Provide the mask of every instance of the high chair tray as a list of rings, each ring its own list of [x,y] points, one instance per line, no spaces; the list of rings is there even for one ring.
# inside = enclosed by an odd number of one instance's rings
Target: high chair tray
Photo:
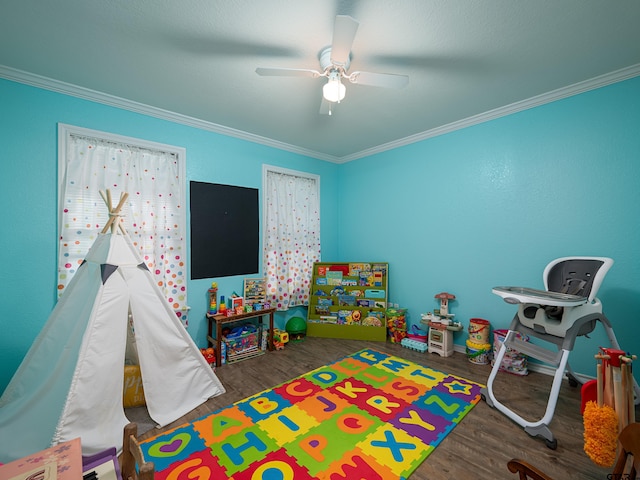
[[[573,307],[586,303],[589,298],[574,295],[522,287],[494,287],[492,290],[493,293],[503,298],[505,302],[512,304],[527,303],[538,304],[548,306]]]

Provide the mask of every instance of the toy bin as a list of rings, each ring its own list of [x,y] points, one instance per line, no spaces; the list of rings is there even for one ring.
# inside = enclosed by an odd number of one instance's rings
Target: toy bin
[[[528,375],[528,363],[527,358],[525,355],[510,348],[507,348],[500,367],[500,370],[517,375]],[[507,336],[508,330],[504,329],[498,329],[494,331],[494,340],[493,344],[494,354],[494,359]],[[516,331],[517,338],[524,341],[529,341],[528,337]],[[495,363],[492,359],[492,365]]]
[[[469,362],[479,365],[485,365],[489,363],[489,359],[491,354],[491,344],[481,344],[475,343],[470,340],[466,340],[466,352]]]
[[[401,343],[402,339],[407,338],[406,309],[400,308],[388,308],[386,312],[388,337],[392,343]]]
[[[490,322],[487,320],[479,318],[471,318],[469,322],[468,332],[470,341],[474,343],[483,345],[489,343],[490,326]]]
[[[226,336],[223,339],[225,346],[227,363],[232,363],[262,354],[266,351],[262,347],[262,327],[251,324],[247,324],[235,328]]]

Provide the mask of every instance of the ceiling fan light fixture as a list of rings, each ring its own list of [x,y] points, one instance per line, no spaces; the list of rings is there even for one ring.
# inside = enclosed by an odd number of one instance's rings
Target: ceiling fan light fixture
[[[346,92],[346,88],[344,84],[340,80],[340,75],[338,71],[334,69],[329,75],[327,83],[323,87],[323,96],[327,101],[335,103],[340,101],[344,99]]]

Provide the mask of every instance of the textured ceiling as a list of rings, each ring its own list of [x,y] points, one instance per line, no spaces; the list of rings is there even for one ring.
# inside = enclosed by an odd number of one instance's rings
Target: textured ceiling
[[[387,0],[332,1],[326,0],[217,0],[0,0],[0,76],[11,78],[31,74],[174,113],[241,136],[333,161],[345,161],[384,147],[501,108],[622,70],[626,76],[640,75],[640,2],[636,0]],[[409,75],[409,86],[401,90],[347,84],[346,98],[334,108],[332,116],[319,114],[323,78],[265,77],[255,74],[256,67],[277,67],[319,69],[318,51],[332,43],[333,25],[336,14],[349,14],[360,22],[352,50],[351,70]]]

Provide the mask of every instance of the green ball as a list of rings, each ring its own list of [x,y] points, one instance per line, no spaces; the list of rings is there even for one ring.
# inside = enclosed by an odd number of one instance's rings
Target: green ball
[[[307,327],[306,322],[303,318],[299,317],[292,317],[287,321],[285,329],[290,334],[305,334]]]

